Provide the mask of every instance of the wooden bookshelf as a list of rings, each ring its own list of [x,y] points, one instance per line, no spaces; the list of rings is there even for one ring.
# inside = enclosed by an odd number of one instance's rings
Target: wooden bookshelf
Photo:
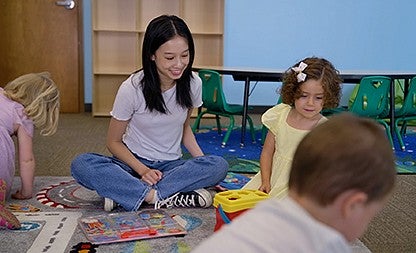
[[[104,0],[92,0],[92,27],[93,78],[92,93],[93,98],[92,111],[94,116],[109,116],[118,87],[131,73],[141,67],[141,47],[144,34],[147,25],[154,17],[164,14],[172,14],[183,18],[188,25],[193,35],[196,51],[194,65],[211,66],[223,66],[224,0]]]

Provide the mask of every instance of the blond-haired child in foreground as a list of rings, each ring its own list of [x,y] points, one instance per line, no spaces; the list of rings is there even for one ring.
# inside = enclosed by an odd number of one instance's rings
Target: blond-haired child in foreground
[[[32,142],[34,127],[40,128],[40,135],[47,136],[51,135],[56,132],[59,118],[59,92],[58,88],[51,78],[48,72],[25,74],[8,83],[4,88],[0,88],[0,191],[0,227],[14,228],[18,228],[20,224],[13,214],[8,211],[4,206],[5,200],[11,196],[16,199],[28,199],[32,197],[35,166],[35,160],[33,152],[33,142]],[[17,139],[18,160],[21,182],[21,189],[12,195],[11,191],[14,175],[15,177],[15,148],[13,136]]]
[[[288,196],[282,199],[271,199],[261,202],[255,207],[235,219],[228,225],[223,227],[212,236],[195,248],[193,252],[351,252],[350,242],[361,236],[371,220],[383,207],[392,193],[395,183],[396,175],[394,159],[394,154],[382,128],[374,121],[344,113],[332,117],[326,122],[313,129],[300,143],[294,155],[289,180],[289,191]]]

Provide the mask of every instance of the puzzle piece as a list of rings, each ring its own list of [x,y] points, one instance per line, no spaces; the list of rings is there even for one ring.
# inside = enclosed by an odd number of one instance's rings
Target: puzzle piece
[[[38,208],[32,205],[28,204],[23,205],[19,204],[11,204],[6,208],[9,210],[13,212],[40,212],[40,208]]]

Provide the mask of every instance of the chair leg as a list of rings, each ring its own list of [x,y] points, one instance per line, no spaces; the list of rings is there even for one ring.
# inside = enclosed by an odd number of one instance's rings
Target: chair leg
[[[220,121],[220,119],[219,115],[214,115],[216,116],[216,120],[217,128],[218,135],[222,135],[222,129]]]
[[[199,131],[200,121],[202,117],[205,113],[206,112],[202,112],[198,114],[197,118],[196,118],[194,123],[192,127],[192,131],[195,133],[197,131]]]
[[[251,133],[252,143],[256,143],[255,134],[253,122],[250,116],[247,115],[247,121],[249,122],[250,132]]]
[[[227,130],[227,131],[223,139],[222,146],[223,147],[225,147],[226,144],[232,131],[233,130],[235,121],[233,116],[231,114],[229,117],[230,122],[228,127]]]
[[[394,145],[390,129],[390,127],[386,128],[386,133],[388,138],[393,150],[395,149],[394,146]]]
[[[201,114],[202,110],[202,106],[201,106],[199,107],[198,107],[197,111],[198,115]],[[198,121],[198,122],[195,129],[199,131],[200,125],[200,121]]]
[[[405,120],[403,120],[402,126],[400,131],[402,136],[406,135],[407,123],[407,121]]]
[[[398,120],[402,121],[400,132],[401,135],[399,136],[402,138],[407,135],[407,131],[406,133],[408,122],[411,120],[416,120],[416,116],[409,116],[405,117]],[[405,147],[403,143],[403,151]],[[398,122],[396,127],[398,128]],[[404,141],[403,142],[404,144]]]
[[[393,150],[395,149],[394,146],[394,144],[392,136],[389,125],[384,121],[382,120],[378,120],[378,122],[382,124],[385,128],[386,134],[391,145]]]
[[[405,151],[405,147],[402,137],[403,134],[401,130],[399,130],[399,126],[398,125],[401,120],[402,119],[396,119],[394,123],[394,128],[395,128],[394,130],[396,135],[398,139],[401,150]],[[404,122],[401,124],[405,124]],[[402,126],[403,128],[403,125]]]

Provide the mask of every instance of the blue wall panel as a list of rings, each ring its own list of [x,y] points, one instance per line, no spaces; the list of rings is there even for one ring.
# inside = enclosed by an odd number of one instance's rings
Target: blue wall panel
[[[415,34],[416,20],[415,12],[416,8],[416,1],[380,1],[376,0],[366,1],[353,0],[347,1],[322,0],[318,1],[309,0],[287,1],[264,0],[260,1],[238,0],[226,0],[225,17],[224,58],[224,65],[232,67],[244,67],[286,69],[291,65],[305,57],[312,56],[324,57],[331,61],[339,70],[414,70],[416,66]],[[262,83],[258,84],[250,97],[250,105],[270,105],[275,103],[277,95],[273,92],[280,84]],[[242,103],[243,83],[235,82],[230,78],[226,78],[224,83],[227,100],[231,103]]]

